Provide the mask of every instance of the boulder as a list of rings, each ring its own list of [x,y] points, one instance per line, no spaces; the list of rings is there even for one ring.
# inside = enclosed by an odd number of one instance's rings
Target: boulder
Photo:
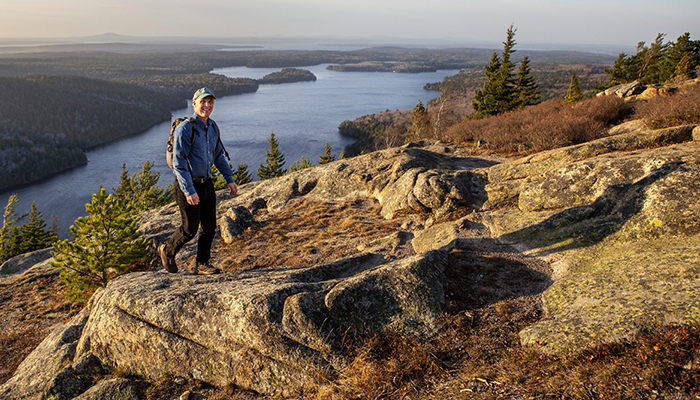
[[[622,98],[629,98],[635,96],[644,92],[646,87],[638,81],[635,81],[630,83],[620,84],[607,89],[598,95],[615,95]]]
[[[519,207],[524,211],[535,210],[531,207],[543,209],[556,209],[568,204],[558,204],[567,201],[569,206],[584,202],[588,202],[600,195],[604,188],[624,178],[611,176],[615,172],[603,171],[603,163],[622,165],[615,160],[626,153],[636,155],[641,164],[629,165],[623,173],[632,173],[638,176],[645,174],[648,168],[644,166],[646,155],[655,152],[639,153],[644,148],[652,149],[692,140],[695,124],[652,131],[639,130],[600,139],[578,145],[542,152],[513,161],[499,164],[487,170],[489,182],[485,189],[488,194],[488,200],[484,205],[484,209],[495,209],[516,199]],[[532,190],[537,185],[542,186],[541,190],[550,190],[547,195],[548,199],[536,206],[532,205],[530,199],[519,197],[528,189]],[[576,193],[564,201],[559,189],[567,189],[566,193]],[[664,158],[667,154],[662,154],[656,157],[657,161],[649,161],[650,165],[657,163],[659,158]],[[600,167],[597,172],[590,171],[594,164]],[[584,176],[589,176],[589,182],[585,181]],[[597,182],[594,187],[590,179]],[[598,182],[600,178],[607,182]],[[549,177],[555,177],[553,182]]]
[[[444,298],[442,283],[446,260],[445,253],[437,251],[388,262],[378,256],[368,254],[326,265],[208,276],[145,272],[128,274],[111,281],[106,288],[98,290],[82,313],[66,328],[54,332],[55,339],[48,340],[22,364],[14,381],[2,387],[8,392],[20,389],[40,393],[56,373],[79,375],[61,366],[96,357],[108,370],[117,370],[151,379],[158,379],[164,374],[203,381],[218,386],[233,384],[263,393],[285,396],[319,384],[330,371],[343,363],[339,350],[342,336],[352,332],[390,327],[405,334],[429,336],[436,330],[433,324]],[[61,358],[55,357],[57,347],[65,349]],[[54,367],[44,365],[47,359],[55,359]]]
[[[8,260],[1,265],[0,266],[0,276],[9,275],[20,274],[37,264],[51,258],[51,251],[55,250],[51,246],[50,248],[39,250],[16,256]]]
[[[70,365],[75,356],[75,350],[83,328],[89,316],[89,311],[84,309],[70,321],[56,327],[49,335],[19,366],[12,378],[0,386],[0,399],[26,399],[41,398],[45,395],[51,395],[61,398],[71,398],[79,394],[90,386],[86,382],[80,379]]]
[[[101,381],[80,395],[74,398],[74,400],[103,400],[107,399],[132,400],[141,400],[139,395],[142,391],[142,388],[137,384],[127,379],[121,378],[116,378]]]
[[[489,170],[488,205],[492,211],[483,214],[483,220],[501,240],[515,244],[522,250],[569,267],[543,295],[551,317],[521,331],[522,343],[550,353],[578,351],[596,344],[633,338],[638,331],[669,323],[692,324],[698,321],[700,282],[696,253],[700,240],[700,143],[691,140],[694,126],[687,126],[654,131],[638,131],[545,153],[493,167]]]
[[[263,208],[270,213],[275,213],[285,206],[288,201],[296,197],[305,196],[321,199],[336,199],[358,194],[379,199],[384,217],[391,218],[400,213],[444,213],[444,208],[452,209],[462,207],[470,208],[474,202],[483,201],[483,193],[478,185],[472,185],[473,181],[483,179],[468,171],[487,168],[498,162],[494,160],[434,153],[425,149],[405,146],[400,148],[393,148],[298,171],[275,179],[242,186],[239,196],[222,202],[222,207],[245,206],[254,214]]]

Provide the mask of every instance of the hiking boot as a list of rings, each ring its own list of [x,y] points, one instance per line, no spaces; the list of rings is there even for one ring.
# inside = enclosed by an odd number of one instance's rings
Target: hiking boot
[[[169,257],[165,254],[166,244],[164,243],[158,247],[158,252],[160,256],[163,266],[168,272],[173,273],[177,273],[178,269],[174,257]]]
[[[217,274],[221,273],[221,270],[215,267],[213,267],[208,261],[204,263],[195,263],[194,269],[193,273],[196,275],[210,275]]]

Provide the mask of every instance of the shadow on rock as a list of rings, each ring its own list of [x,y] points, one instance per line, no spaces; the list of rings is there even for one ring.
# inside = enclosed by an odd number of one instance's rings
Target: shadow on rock
[[[585,247],[598,243],[610,236],[620,232],[630,220],[641,215],[648,199],[648,191],[652,186],[677,170],[683,163],[668,163],[650,173],[633,183],[612,185],[606,188],[603,194],[590,204],[569,208],[557,213],[542,221],[520,230],[504,235],[503,239],[516,242],[529,242],[536,241],[540,245],[549,246],[548,251],[552,253]]]

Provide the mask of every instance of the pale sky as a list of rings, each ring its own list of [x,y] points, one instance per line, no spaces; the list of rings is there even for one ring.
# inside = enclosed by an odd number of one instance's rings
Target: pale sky
[[[438,39],[457,39],[467,41],[503,41],[510,23],[517,27],[516,40],[521,47],[531,43],[573,43],[635,46],[639,41],[653,42],[658,33],[667,33],[666,40],[671,42],[687,31],[695,41],[700,35],[700,0],[342,0],[161,0],[0,0],[0,38],[55,38],[97,35],[107,33],[134,36],[266,37],[271,36],[344,36],[367,37],[382,35],[401,38]]]

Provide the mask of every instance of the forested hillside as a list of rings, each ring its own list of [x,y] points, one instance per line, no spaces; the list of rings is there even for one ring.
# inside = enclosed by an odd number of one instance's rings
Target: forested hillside
[[[88,161],[83,150],[131,134],[145,130],[156,123],[170,118],[170,109],[183,106],[183,101],[175,97],[136,86],[71,76],[32,76],[20,78],[0,76],[0,105],[0,138],[2,145],[0,152],[0,168],[4,172],[0,177],[0,190],[30,182]]]

